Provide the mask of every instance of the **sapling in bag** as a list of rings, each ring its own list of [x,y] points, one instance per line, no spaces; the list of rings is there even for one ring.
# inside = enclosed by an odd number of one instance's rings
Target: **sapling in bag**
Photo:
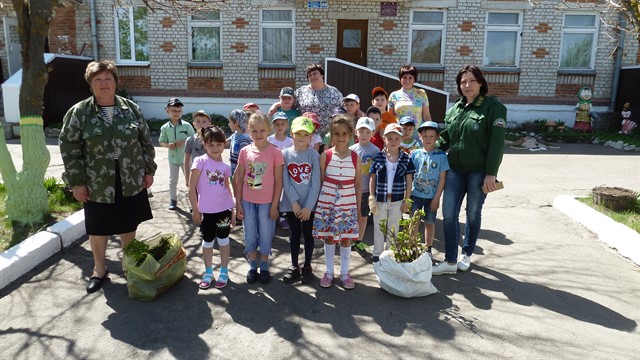
[[[163,234],[146,241],[133,240],[124,250],[124,263],[127,274],[127,282],[129,297],[135,299],[147,301],[153,300],[168,289],[184,275],[186,267],[186,253],[178,236],[174,234]]]

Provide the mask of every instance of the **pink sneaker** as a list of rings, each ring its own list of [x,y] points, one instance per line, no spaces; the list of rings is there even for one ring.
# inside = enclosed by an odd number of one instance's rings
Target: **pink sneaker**
[[[345,289],[353,289],[355,288],[355,284],[353,280],[350,275],[351,274],[345,274],[347,275],[342,275],[341,278],[342,284]]]
[[[326,288],[328,288],[332,286],[333,280],[333,275],[326,272],[320,282],[320,286]]]

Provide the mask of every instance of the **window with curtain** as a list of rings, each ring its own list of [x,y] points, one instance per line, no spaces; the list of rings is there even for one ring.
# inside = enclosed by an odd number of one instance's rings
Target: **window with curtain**
[[[190,16],[189,23],[189,49],[190,47],[189,61],[194,63],[217,62],[221,62],[221,20],[219,11],[213,11],[209,12],[205,12]]]
[[[522,31],[522,17],[520,13],[489,12],[487,15],[487,20],[485,36],[485,48],[483,65],[487,67],[517,67],[519,64],[520,42],[520,35]]]
[[[147,17],[148,13],[147,7],[142,6],[140,7],[115,8],[116,42],[116,55],[118,63],[149,62],[148,23]]]
[[[565,14],[564,17],[562,32],[562,42],[560,56],[560,69],[594,69],[594,64],[597,29],[597,19],[595,14]]]
[[[269,9],[260,11],[260,62],[270,64],[294,64],[294,14],[292,9]]]
[[[424,11],[413,10],[411,17],[411,26],[410,24],[411,40],[409,50],[409,62],[414,64],[443,65],[443,49],[445,34],[445,11]]]

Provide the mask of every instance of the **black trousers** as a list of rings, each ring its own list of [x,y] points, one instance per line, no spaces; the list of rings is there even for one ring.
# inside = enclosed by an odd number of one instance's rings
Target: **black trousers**
[[[301,237],[304,237],[304,246],[305,254],[304,267],[310,267],[314,248],[314,240],[312,235],[313,221],[313,212],[308,220],[302,221],[296,217],[293,212],[286,212],[287,219],[290,227],[290,238],[291,259],[293,267],[298,267],[299,263],[298,259],[300,251]]]

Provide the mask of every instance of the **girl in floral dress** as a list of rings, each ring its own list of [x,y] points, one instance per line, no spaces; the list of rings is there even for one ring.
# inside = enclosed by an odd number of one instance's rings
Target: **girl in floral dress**
[[[325,260],[327,269],[320,283],[321,286],[327,288],[332,286],[334,275],[335,245],[339,243],[340,247],[341,266],[340,279],[345,289],[352,289],[356,286],[349,273],[349,258],[351,251],[351,242],[358,239],[358,216],[360,212],[361,188],[360,160],[356,153],[350,150],[348,146],[349,140],[353,138],[354,131],[351,120],[344,116],[337,116],[331,121],[330,131],[333,141],[334,147],[322,153],[320,157],[321,178],[322,186],[316,208],[314,220],[313,235],[324,241]]]

